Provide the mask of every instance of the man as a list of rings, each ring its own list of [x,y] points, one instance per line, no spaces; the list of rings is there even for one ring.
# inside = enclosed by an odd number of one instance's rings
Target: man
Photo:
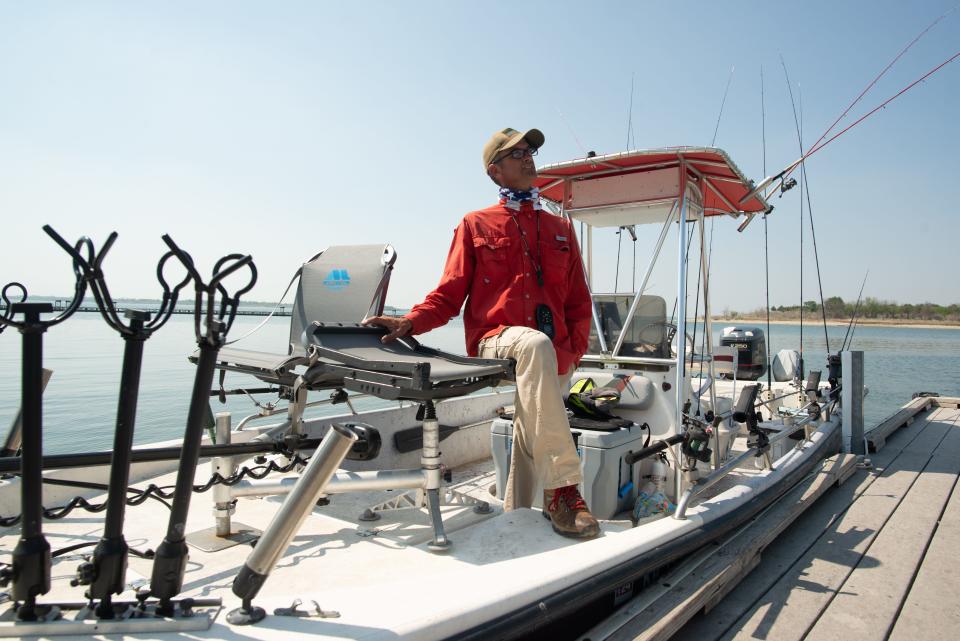
[[[466,300],[463,317],[468,355],[489,358],[512,358],[516,360],[517,386],[511,466],[504,499],[506,510],[531,506],[538,481],[544,489],[544,514],[549,516],[554,530],[567,537],[586,538],[599,534],[599,526],[576,487],[583,480],[563,401],[563,393],[577,364],[587,348],[591,315],[591,303],[574,231],[569,221],[541,210],[538,192],[532,185],[538,174],[532,158],[544,142],[544,135],[536,128],[523,133],[508,128],[494,134],[482,151],[486,173],[500,188],[500,203],[466,215],[456,229],[439,286],[402,318],[374,317],[364,322],[388,328],[384,343],[404,335],[424,333],[442,325],[458,314]]]

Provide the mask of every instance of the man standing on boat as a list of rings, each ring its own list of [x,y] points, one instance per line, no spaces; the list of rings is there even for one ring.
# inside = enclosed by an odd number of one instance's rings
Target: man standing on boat
[[[500,187],[499,204],[466,214],[456,229],[439,285],[404,317],[374,317],[364,322],[388,328],[384,343],[406,335],[422,334],[447,323],[462,310],[468,355],[515,360],[517,379],[511,468],[504,499],[505,510],[531,506],[538,481],[544,489],[544,513],[549,516],[555,531],[569,537],[586,538],[599,534],[598,521],[590,514],[577,486],[583,480],[562,397],[578,362],[587,349],[591,315],[591,301],[573,228],[567,220],[542,210],[537,189],[533,185],[537,172],[533,158],[546,139],[537,128],[524,133],[508,128],[494,134],[482,150],[485,173]]]

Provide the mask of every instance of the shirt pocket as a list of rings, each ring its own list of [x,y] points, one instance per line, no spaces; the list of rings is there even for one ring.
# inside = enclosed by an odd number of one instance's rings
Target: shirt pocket
[[[571,248],[568,244],[558,243],[544,243],[541,248],[542,254],[544,281],[548,283],[561,284],[566,284],[569,270],[572,253]]]
[[[477,261],[478,268],[475,278],[485,285],[502,284],[506,281],[510,273],[510,251],[512,245],[510,237],[486,236],[475,236],[473,240]]]

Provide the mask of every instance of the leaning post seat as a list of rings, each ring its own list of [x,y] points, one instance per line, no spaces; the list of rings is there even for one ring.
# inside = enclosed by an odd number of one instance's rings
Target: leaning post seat
[[[338,387],[391,400],[431,401],[463,395],[514,378],[514,362],[510,360],[473,358],[452,354],[422,345],[412,337],[402,337],[387,344],[382,343],[380,338],[388,332],[383,328],[355,324],[314,322],[307,333],[313,335],[308,350],[317,357],[302,377],[311,388]]]
[[[441,516],[439,490],[443,482],[439,448],[440,432],[434,401],[463,395],[514,378],[514,361],[472,358],[443,352],[421,345],[410,336],[383,345],[381,339],[388,331],[379,327],[367,327],[360,324],[365,317],[382,314],[389,278],[396,256],[391,246],[332,247],[302,266],[293,309],[287,355],[236,349],[220,350],[217,366],[222,370],[243,372],[285,388],[289,403],[287,428],[296,435],[300,429],[308,390],[345,389],[392,400],[411,400],[421,404],[422,445],[418,469],[363,472],[352,474],[351,487],[382,489],[387,480],[393,489],[422,489],[435,535],[428,548],[439,551],[449,547]],[[327,491],[336,493],[337,478],[330,480]],[[282,526],[272,523],[268,531]]]
[[[397,254],[390,244],[332,246],[307,261],[298,271],[299,281],[292,308],[290,331],[286,353],[266,352],[227,347],[220,350],[218,356],[218,369],[249,374],[267,383],[289,388],[295,384],[297,377],[296,368],[307,363],[306,352],[303,346],[303,332],[313,321],[356,323],[369,316],[382,315],[391,274]],[[196,361],[196,353],[190,359]]]
[[[329,323],[314,321],[303,334],[303,344],[311,365],[300,379],[310,388],[337,387],[370,394],[386,399],[412,400],[422,403],[422,445],[419,470],[389,470],[390,477],[381,477],[379,472],[360,472],[350,476],[351,491],[357,488],[383,489],[385,478],[389,478],[393,489],[417,489],[422,491],[433,529],[433,540],[426,546],[433,551],[445,551],[451,546],[444,529],[440,506],[440,489],[442,485],[442,467],[439,448],[440,432],[434,401],[466,394],[514,377],[515,361],[464,357],[423,346],[411,337],[403,337],[384,345],[380,339],[388,332],[385,328],[363,326],[358,323]],[[314,508],[317,498],[324,492],[336,493],[337,477],[334,469],[349,449],[350,429],[333,424],[303,474],[291,490],[233,583],[233,592],[242,599],[242,606],[229,613],[228,620],[235,624],[253,623],[263,618],[265,612],[251,603],[305,518]],[[344,432],[339,438],[344,443],[336,460],[323,448],[338,431]]]

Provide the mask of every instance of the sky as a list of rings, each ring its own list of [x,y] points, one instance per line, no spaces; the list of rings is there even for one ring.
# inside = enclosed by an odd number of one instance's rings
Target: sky
[[[494,203],[497,190],[482,171],[481,148],[494,130],[537,127],[547,134],[539,165],[634,148],[711,144],[713,140],[755,181],[777,171],[801,155],[781,55],[787,68],[808,147],[894,56],[955,1],[727,2],[231,2],[0,2],[0,283],[22,281],[33,295],[65,295],[73,289],[70,262],[40,229],[48,223],[71,241],[86,235],[99,247],[112,230],[120,236],[102,266],[116,297],[158,297],[154,265],[166,249],[159,237],[168,232],[205,272],[225,253],[250,253],[260,278],[247,300],[276,301],[301,262],[329,245],[389,242],[399,254],[387,304],[405,308],[421,300],[438,280],[454,227],[465,212]],[[958,59],[819,152],[806,165],[824,296],[854,301],[869,269],[864,295],[906,303],[960,303],[956,266],[960,231],[957,149],[960,145],[960,63]],[[751,310],[764,306],[764,225],[757,220],[742,233],[728,218],[713,223],[713,310]],[[776,198],[768,223],[771,306],[819,298],[808,222],[801,268],[800,188]],[[848,124],[960,50],[960,11],[953,11],[911,48],[840,124]],[[636,246],[638,272],[646,265],[657,230],[645,230]],[[613,291],[615,267],[597,267],[597,290]],[[614,262],[618,238],[611,232],[596,241],[601,254]],[[676,279],[663,270],[652,278],[655,289],[674,292]],[[626,243],[617,284],[623,291],[634,250]],[[761,69],[765,110],[766,147],[762,137]],[[727,81],[731,84],[717,125]]]

